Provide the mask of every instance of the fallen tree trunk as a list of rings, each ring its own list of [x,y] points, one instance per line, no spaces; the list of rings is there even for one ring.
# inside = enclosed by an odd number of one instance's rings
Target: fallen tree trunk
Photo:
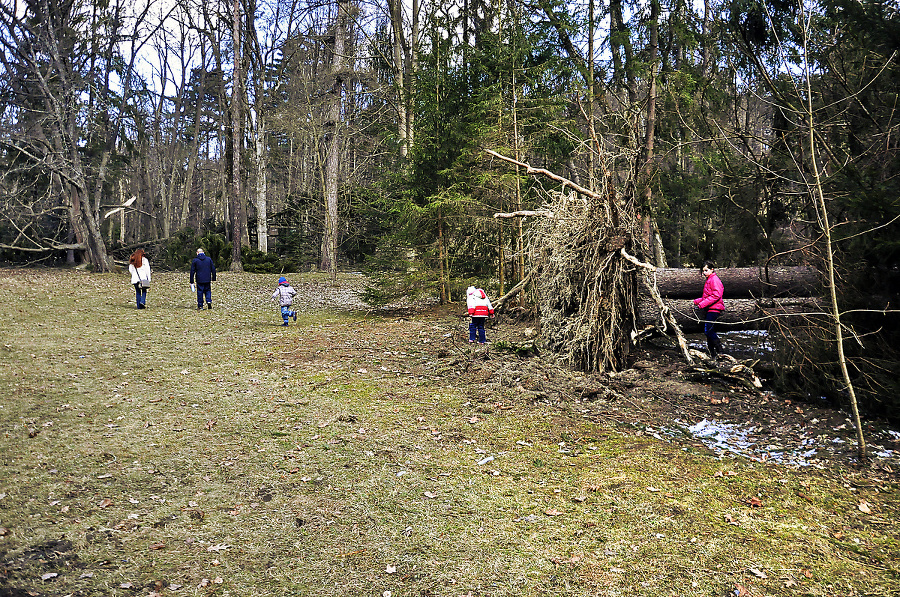
[[[822,312],[822,308],[817,298],[804,297],[799,298],[765,299],[734,299],[726,300],[726,310],[717,321],[717,331],[725,331],[760,329],[767,329],[773,318],[789,317]],[[680,299],[666,299],[665,302],[679,327],[686,333],[702,332],[701,313],[695,309],[692,300]],[[641,296],[639,306],[642,323],[646,325],[659,324],[660,318],[660,309],[649,296]]]
[[[799,266],[801,267],[737,268],[717,268],[716,272],[724,285],[726,299],[774,297],[806,297],[819,295],[821,287],[818,271],[813,267]],[[678,299],[697,298],[702,292],[704,279],[697,268],[657,268],[656,273],[656,281],[661,295],[666,298]]]

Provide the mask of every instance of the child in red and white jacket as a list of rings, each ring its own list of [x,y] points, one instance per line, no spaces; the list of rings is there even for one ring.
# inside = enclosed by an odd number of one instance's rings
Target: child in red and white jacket
[[[473,343],[477,341],[481,344],[486,344],[486,340],[484,324],[488,317],[494,318],[494,309],[484,290],[470,286],[467,290],[467,306],[468,314],[471,318],[469,326],[469,342]]]

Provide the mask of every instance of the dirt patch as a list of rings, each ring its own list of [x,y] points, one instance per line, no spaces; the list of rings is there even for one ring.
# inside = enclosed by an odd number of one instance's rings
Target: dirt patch
[[[820,404],[781,399],[763,378],[763,388],[756,392],[713,375],[700,373],[686,363],[679,352],[661,342],[647,341],[632,355],[630,368],[616,373],[591,376],[570,370],[550,355],[518,350],[533,345],[537,331],[535,323],[502,315],[488,322],[488,346],[472,345],[467,343],[467,323],[463,303],[423,308],[418,315],[394,319],[399,334],[391,338],[378,338],[381,329],[373,327],[369,345],[384,345],[398,340],[408,349],[396,360],[405,362],[408,351],[424,351],[429,355],[420,368],[407,372],[412,375],[439,374],[500,405],[518,402],[545,403],[590,420],[612,422],[622,429],[683,445],[705,448],[717,454],[798,467],[858,466],[856,436],[848,413]],[[867,420],[865,431],[872,472],[894,477],[900,470],[900,435],[883,420]]]

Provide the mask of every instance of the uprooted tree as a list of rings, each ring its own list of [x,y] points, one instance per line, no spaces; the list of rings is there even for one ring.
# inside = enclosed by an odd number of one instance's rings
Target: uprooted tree
[[[545,348],[559,355],[574,369],[589,372],[617,371],[624,368],[640,324],[639,295],[641,278],[645,281],[651,294],[656,297],[662,318],[673,327],[687,360],[691,361],[683,336],[659,297],[652,279],[654,267],[640,262],[634,255],[639,254],[640,222],[634,202],[620,199],[609,175],[600,179],[600,191],[593,191],[555,174],[488,150],[490,155],[522,167],[528,174],[546,176],[570,191],[555,193],[553,201],[543,210],[494,215],[498,217],[541,216],[533,227],[529,258],[533,269],[529,278],[535,286]]]

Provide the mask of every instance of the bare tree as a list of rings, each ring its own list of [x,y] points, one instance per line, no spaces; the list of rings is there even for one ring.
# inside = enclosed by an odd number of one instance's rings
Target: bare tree
[[[339,178],[339,161],[341,146],[342,105],[344,86],[344,60],[347,23],[349,16],[350,2],[346,0],[338,0],[336,17],[333,26],[333,35],[331,69],[333,80],[329,96],[326,121],[327,152],[324,172],[325,224],[322,241],[321,268],[336,276],[339,217],[338,206]]]
[[[134,64],[145,34],[143,30],[152,3],[112,2],[103,12],[86,0],[63,3],[38,0],[19,10],[18,3],[0,3],[0,56],[11,101],[6,112],[15,123],[2,140],[17,156],[16,164],[32,173],[32,180],[46,179],[42,190],[35,189],[36,205],[7,214],[11,224],[20,231],[21,249],[44,251],[63,248],[83,251],[86,261],[99,271],[109,271],[111,265],[101,227],[102,199],[107,194],[114,195],[109,171],[127,115],[135,75]],[[45,237],[42,227],[16,222],[14,218],[40,217],[48,210],[53,213],[65,212],[68,225],[59,231],[71,238]],[[122,54],[129,41],[131,54]],[[118,87],[112,86],[115,73]]]

